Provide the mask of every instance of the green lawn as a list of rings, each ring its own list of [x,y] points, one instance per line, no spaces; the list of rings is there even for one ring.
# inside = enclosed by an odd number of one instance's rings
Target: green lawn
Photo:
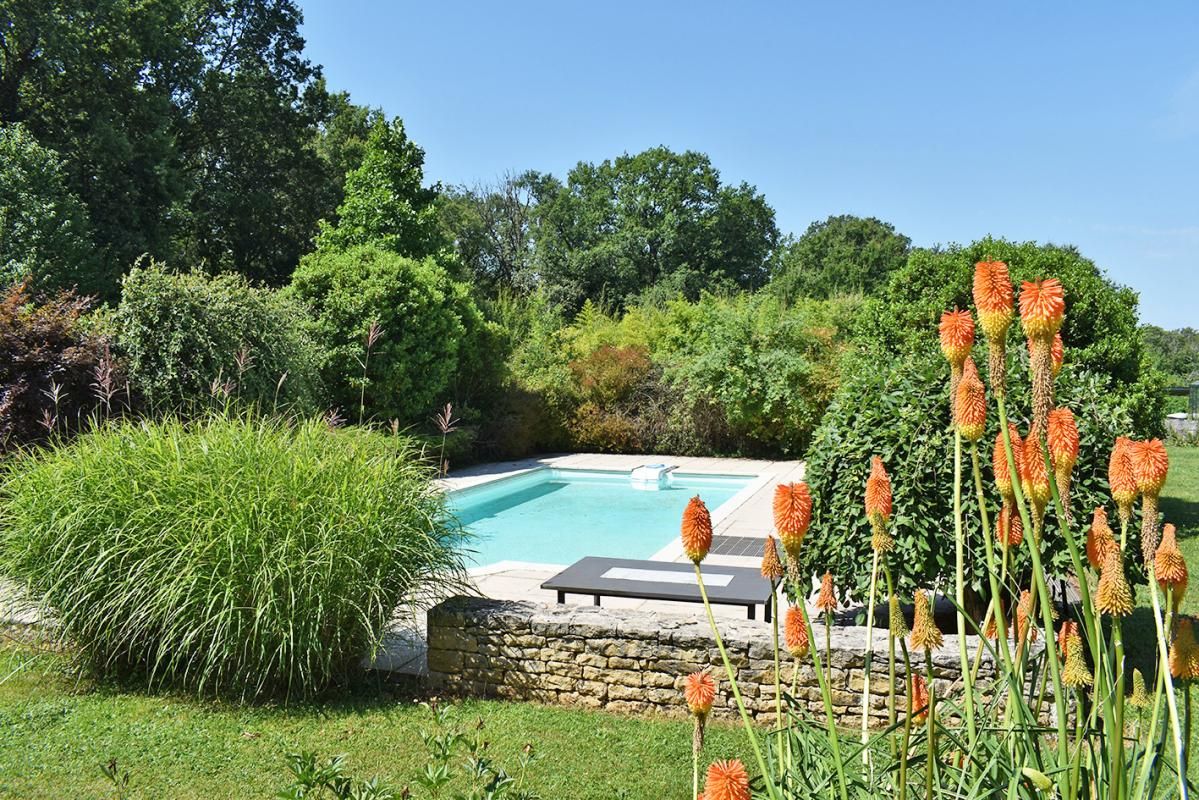
[[[360,778],[375,775],[397,788],[412,783],[415,797],[429,796],[413,782],[427,760],[419,731],[434,729],[431,714],[410,697],[377,686],[316,705],[287,708],[231,705],[81,685],[70,678],[61,659],[9,643],[0,650],[0,798],[112,798],[99,766],[113,758],[131,774],[130,798],[269,798],[289,784],[284,759],[287,753],[308,749],[322,755],[346,754],[351,772]],[[456,708],[456,718],[469,730],[481,719],[497,762],[515,768],[519,750],[529,742],[542,757],[531,768],[527,785],[546,799],[685,798],[689,794],[691,729],[688,721],[633,719],[605,713],[496,701],[466,701]],[[744,733],[730,724],[714,724],[709,731],[707,757],[746,757]]]

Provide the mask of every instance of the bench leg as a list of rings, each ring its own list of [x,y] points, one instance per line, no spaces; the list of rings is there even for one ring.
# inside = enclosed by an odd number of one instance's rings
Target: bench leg
[[[598,595],[594,595],[593,605],[597,607],[601,605],[600,598],[601,596],[597,594]]]
[[[557,604],[565,604],[565,591],[557,591]]]
[[[747,606],[747,620],[755,620],[756,609],[755,605],[751,604]]]

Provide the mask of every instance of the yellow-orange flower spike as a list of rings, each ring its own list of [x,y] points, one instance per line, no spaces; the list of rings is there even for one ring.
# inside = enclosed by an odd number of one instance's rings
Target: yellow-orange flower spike
[[[1082,638],[1081,637],[1078,623],[1072,620],[1066,620],[1062,625],[1058,632],[1057,641],[1060,653],[1064,658],[1067,654],[1071,636]]]
[[[873,519],[877,518],[885,524],[891,516],[893,503],[891,481],[879,456],[873,456],[871,462],[871,471],[866,483],[865,500],[865,510],[868,518]]]
[[[1052,370],[1054,377],[1058,376],[1064,364],[1064,343],[1059,331],[1054,337],[1051,348]]]
[[[967,358],[956,392],[954,418],[958,430],[963,439],[972,442],[978,441],[984,433],[986,420],[986,402],[985,389],[972,360]]]
[[[1066,642],[1065,664],[1062,671],[1062,683],[1069,688],[1079,689],[1092,685],[1093,677],[1086,663],[1081,637],[1076,632],[1069,635]]]
[[[1126,616],[1131,614],[1133,609],[1132,593],[1125,576],[1122,555],[1118,547],[1113,547],[1108,552],[1101,571],[1095,600],[1097,609],[1102,613],[1114,616]]]
[[[1026,500],[1030,501],[1038,515],[1042,514],[1051,496],[1051,490],[1043,452],[1035,436],[1030,433],[1023,443],[1024,447],[1022,486]]]
[[[927,720],[930,703],[929,689],[926,678],[918,673],[913,673],[911,680],[912,706],[913,712],[912,721],[916,724],[922,724]]]
[[[1088,561],[1093,569],[1097,572],[1101,570],[1110,551],[1114,549],[1118,549],[1113,532],[1108,523],[1106,511],[1102,506],[1097,506],[1094,511],[1091,525],[1088,529],[1085,548]]]
[[[1070,409],[1063,407],[1052,409],[1048,416],[1047,445],[1056,470],[1070,472],[1077,461],[1079,450],[1079,433],[1073,413]]]
[[[1177,544],[1175,525],[1167,523],[1163,527],[1161,540],[1154,557],[1154,571],[1159,584],[1163,590],[1169,589],[1173,591],[1175,599],[1180,599],[1181,595],[1185,591],[1189,577],[1186,562]]]
[[[1023,523],[1012,502],[1005,500],[997,522],[996,534],[999,544],[1006,549],[1016,547],[1022,543],[1024,534]]]
[[[889,634],[893,639],[898,640],[902,639],[907,636],[909,632],[906,623],[899,600],[897,595],[891,594],[889,599],[888,614],[888,620]]]
[[[681,526],[681,539],[684,552],[690,560],[697,564],[703,561],[711,547],[713,531],[711,517],[707,508],[698,495],[690,500],[684,511]]]
[[[1040,339],[1051,340],[1054,334],[1058,332],[1064,319],[1065,309],[1064,290],[1060,282],[1053,278],[1033,282],[1023,281],[1019,301],[1021,321],[1026,335],[1031,339]]]
[[[776,488],[773,501],[773,512],[775,525],[785,550],[793,557],[797,557],[811,521],[812,509],[812,497],[806,482],[779,484]]]
[[[1134,669],[1132,681],[1132,690],[1128,701],[1131,706],[1140,709],[1146,709],[1150,707],[1151,703],[1151,699],[1146,687],[1143,675],[1139,669]]]
[[[703,795],[704,800],[750,800],[751,796],[749,785],[749,778],[744,764],[738,759],[714,761],[708,768]]]
[[[1109,460],[1108,477],[1111,494],[1119,509],[1121,518],[1126,523],[1131,517],[1131,511],[1138,493],[1136,477],[1134,470],[1131,452],[1132,448],[1132,441],[1126,437],[1118,437],[1115,442]]]
[[[993,453],[993,469],[996,485],[1002,497],[1008,501],[1014,500],[1014,492],[1002,432],[997,434]],[[1012,450],[1013,459],[1015,463],[1018,477],[1023,476],[1023,444],[1015,424],[1009,423],[1008,427]]]
[[[975,266],[973,281],[973,298],[978,314],[980,326],[989,340],[1003,340],[1013,318],[1014,308],[1012,283],[1007,265],[1001,261],[979,261]]]
[[[816,603],[816,608],[822,612],[830,613],[836,609],[837,605],[837,601],[835,595],[833,577],[830,571],[826,571],[822,578],[821,586]]]
[[[943,643],[943,636],[933,618],[930,600],[926,592],[921,589],[916,591],[914,599],[914,618],[909,640],[910,647],[915,650],[930,650],[939,648]]]
[[[956,310],[947,311],[942,314],[939,326],[939,333],[941,348],[946,358],[952,366],[960,368],[970,353],[974,342],[974,321],[969,311]]]
[[[713,706],[716,694],[716,685],[712,676],[707,670],[691,673],[686,677],[684,687],[684,697],[690,713],[701,718],[706,717],[710,712]]]
[[[1157,496],[1165,483],[1169,466],[1169,458],[1164,444],[1157,438],[1146,441],[1132,442],[1129,453],[1138,490],[1143,494]]]
[[[784,642],[787,649],[795,659],[800,659],[807,655],[810,643],[807,627],[802,613],[798,607],[790,606],[785,617],[784,632]]]
[[[777,546],[775,540],[772,536],[768,536],[764,548],[764,552],[761,567],[761,575],[773,584],[780,580],[784,577],[784,569],[778,554]]]
[[[1172,677],[1180,681],[1187,681],[1199,678],[1199,645],[1196,641],[1191,618],[1183,616],[1179,619],[1174,640],[1169,651],[1169,662]]]
[[[1038,631],[1035,626],[1033,618],[1033,600],[1030,590],[1023,590],[1019,598],[1016,609],[1016,624],[1013,630],[1014,635],[1018,641],[1036,642],[1038,636]]]

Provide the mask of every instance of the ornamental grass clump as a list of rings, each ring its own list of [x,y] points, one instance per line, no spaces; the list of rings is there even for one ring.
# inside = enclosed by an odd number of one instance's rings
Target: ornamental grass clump
[[[459,534],[440,496],[430,490],[431,473],[407,439],[360,430],[332,430],[323,422],[219,416],[188,425],[176,420],[105,425],[65,446],[25,456],[6,465],[0,486],[0,573],[22,586],[43,607],[94,675],[141,679],[146,685],[243,698],[309,696],[350,672],[379,646],[385,629],[404,605],[415,607],[457,588],[463,575]]]
[[[836,670],[821,667],[831,656],[814,646],[806,605],[819,558],[799,561],[813,505],[826,500],[786,484],[775,491],[775,525],[783,539],[785,593],[797,601],[787,612],[782,645],[797,664],[807,659],[819,684],[825,712],[823,724],[797,708],[767,738],[769,760],[762,757],[757,731],[743,711],[743,722],[759,763],[754,795],[777,800],[874,797],[967,799],[984,798],[1146,800],[1171,795],[1186,800],[1193,788],[1187,777],[1191,684],[1199,678],[1199,648],[1192,619],[1177,612],[1189,576],[1173,525],[1166,524],[1159,541],[1157,500],[1170,466],[1158,440],[1133,442],[1112,425],[1102,439],[1112,443],[1108,474],[1112,502],[1096,505],[1089,520],[1076,526],[1067,506],[1072,488],[1091,502],[1096,469],[1093,451],[1080,460],[1082,446],[1094,447],[1096,423],[1076,394],[1055,406],[1055,381],[1070,362],[1062,338],[1067,290],[1053,277],[1023,283],[1019,299],[1020,318],[1029,347],[1033,389],[1025,437],[1007,415],[1005,338],[1014,315],[1011,281],[1004,263],[983,260],[975,268],[974,301],[989,348],[989,387],[970,361],[975,326],[969,309],[944,312],[937,332],[948,366],[949,410],[937,423],[952,433],[952,515],[927,521],[937,532],[927,548],[956,553],[953,592],[936,586],[955,611],[961,675],[934,686],[934,662],[944,669],[946,640],[934,619],[929,592],[917,587],[911,629],[906,626],[895,585],[921,584],[920,569],[897,555],[891,525],[936,503],[892,507],[892,479],[906,490],[909,476],[888,474],[879,455],[871,457],[865,484],[865,515],[870,524],[871,572],[865,610],[867,629],[861,660],[861,741],[842,745],[837,714],[858,713],[828,691]],[[1150,682],[1125,659],[1122,626],[1135,608],[1125,564],[1137,496],[1142,497],[1139,543],[1147,574],[1156,665]],[[871,733],[867,726],[872,700],[873,612],[880,578],[888,600],[889,679],[886,688],[887,726]],[[966,608],[963,564],[967,534],[962,486],[970,490],[981,536],[983,620]],[[985,482],[981,444],[992,400],[999,431],[988,459],[994,483]],[[833,604],[830,573],[825,572],[816,605],[827,616]],[[828,468],[862,476],[867,465],[827,459]],[[841,537],[855,529],[851,518],[820,529]],[[740,705],[735,669],[720,647],[734,697]],[[1055,598],[1050,587],[1077,587],[1078,599]],[[973,668],[965,641],[980,632]],[[863,557],[867,551],[863,526],[853,546]],[[1118,536],[1107,522],[1113,511],[1121,522]],[[708,618],[720,646],[719,630],[708,606]],[[901,696],[907,709],[900,720],[895,704]],[[903,674],[897,682],[896,656],[902,658]],[[970,476],[963,476],[963,455],[968,457]],[[1043,536],[1050,513],[1056,526]]]

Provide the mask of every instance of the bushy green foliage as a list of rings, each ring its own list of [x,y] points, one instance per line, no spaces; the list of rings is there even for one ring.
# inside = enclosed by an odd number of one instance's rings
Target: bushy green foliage
[[[903,267],[906,262],[911,243],[909,238],[897,232],[893,226],[877,219],[842,215],[812,223],[802,236],[782,247],[777,257],[779,263],[770,281],[769,290],[788,303],[802,297],[824,298],[850,293],[872,294],[885,285],[893,272]]]
[[[96,261],[90,250],[90,233],[85,206],[68,188],[62,160],[51,150],[40,145],[22,125],[0,125],[0,284],[7,285],[29,275],[39,289],[53,289],[79,287],[84,291],[94,290]]]
[[[949,426],[948,364],[940,356],[928,355],[899,360],[876,354],[854,359],[809,448],[806,475],[816,501],[811,531],[804,545],[804,566],[817,574],[831,569],[838,583],[857,597],[866,596],[871,560],[871,530],[863,509],[865,484],[872,456],[879,455],[891,477],[894,497],[893,531],[896,541],[895,562],[904,565],[897,575],[906,596],[914,586],[943,586],[952,579],[954,564],[952,496],[940,488],[953,485],[953,438]],[[1107,378],[1072,366],[1065,367],[1056,384],[1057,404],[1073,409],[1080,432],[1080,452],[1070,500],[1077,533],[1096,506],[1108,503],[1107,464],[1114,437],[1137,432],[1124,398],[1109,389]],[[986,583],[984,552],[973,486],[968,444],[963,444],[963,500],[968,543],[967,581],[975,591],[984,592]],[[1023,436],[1029,427],[1021,411],[1030,408],[1026,358],[1011,358],[1008,409]],[[993,533],[1000,499],[994,486],[991,465],[992,450],[999,427],[993,405],[979,450]],[[1047,567],[1054,575],[1070,572],[1068,555],[1052,513],[1047,517],[1044,541]],[[985,347],[975,349],[975,360],[985,364]],[[1026,567],[1021,559],[1014,574]]]
[[[365,416],[383,419],[398,419],[404,424],[427,419],[438,404],[453,398],[458,406],[467,403],[461,395],[477,394],[495,383],[503,346],[495,327],[484,320],[465,285],[456,282],[432,259],[417,261],[374,246],[362,246],[342,252],[321,250],[305,258],[295,273],[290,290],[315,310],[317,334],[331,352],[324,372],[331,405],[339,406],[348,417],[357,418],[365,373]],[[373,324],[380,333],[367,358],[367,342]]]
[[[129,405],[122,365],[113,358],[107,338],[88,329],[81,319],[90,302],[69,291],[38,300],[30,295],[24,283],[16,283],[0,295],[0,453],[17,446],[80,429],[97,413],[106,416]]]
[[[17,460],[6,468],[0,488],[0,571],[46,607],[93,673],[120,677],[141,676],[148,684],[245,697],[310,695],[351,669],[377,645],[398,607],[460,574],[457,538],[440,496],[429,491],[430,472],[406,440],[358,429],[332,430],[324,422],[218,417],[190,425],[174,420],[105,426],[75,439],[72,444]]]
[[[282,405],[305,411],[325,410],[319,372],[326,355],[314,336],[305,307],[276,290],[252,287],[244,277],[229,273],[210,277],[200,272],[173,273],[158,264],[134,268],[123,280],[121,302],[112,320],[121,350],[127,360],[132,383],[154,409],[192,409],[209,406],[215,393],[218,405],[228,397],[255,404],[267,411]]]

